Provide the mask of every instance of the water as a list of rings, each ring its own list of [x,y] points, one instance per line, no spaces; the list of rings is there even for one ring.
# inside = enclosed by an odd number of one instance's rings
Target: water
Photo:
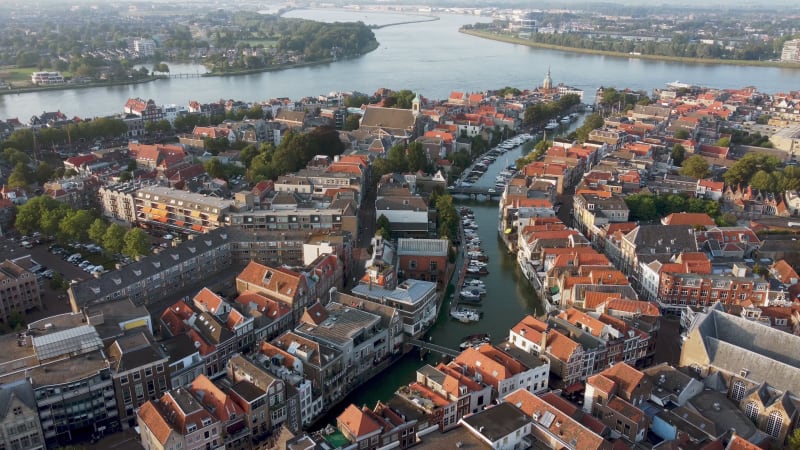
[[[522,274],[516,262],[516,258],[506,250],[497,233],[498,206],[496,202],[457,200],[456,207],[465,206],[473,210],[483,248],[489,258],[488,265],[489,275],[482,277],[488,293],[481,303],[482,319],[476,323],[464,324],[449,317],[450,298],[444,298],[438,321],[427,334],[433,343],[457,349],[464,336],[480,333],[490,333],[493,343],[502,342],[508,335],[508,330],[527,314],[542,315],[543,310],[540,300]],[[374,406],[378,400],[388,401],[397,388],[414,380],[417,369],[426,363],[434,365],[442,359],[440,354],[428,354],[422,361],[416,351],[412,351],[384,373],[374,378],[360,387],[318,422],[322,424],[335,423],[336,418],[349,404]],[[489,186],[494,184],[495,177],[504,168],[526,153],[521,146],[497,158],[477,184]]]
[[[151,98],[162,104],[172,103],[185,105],[191,100],[206,102],[228,99],[255,101],[278,97],[298,98],[336,91],[360,91],[370,93],[382,87],[414,90],[429,98],[446,98],[451,91],[481,91],[503,87],[533,88],[540,85],[549,66],[555,83],[562,82],[586,90],[588,101],[598,86],[611,86],[650,90],[675,80],[730,89],[754,84],[763,92],[783,92],[800,89],[800,69],[677,63],[575,53],[533,48],[487,40],[458,33],[459,26],[490,19],[463,15],[441,15],[441,20],[381,28],[374,31],[381,47],[359,58],[309,67],[246,75],[187,79],[160,80],[145,84],[28,93],[0,96],[0,118],[18,117],[23,120],[47,110],[60,110],[69,115],[88,117],[119,113],[128,97]],[[330,10],[291,11],[290,16],[329,21],[356,20],[378,24],[406,21],[416,16],[394,15],[386,13],[349,12]],[[202,66],[170,64],[171,73],[206,71]]]

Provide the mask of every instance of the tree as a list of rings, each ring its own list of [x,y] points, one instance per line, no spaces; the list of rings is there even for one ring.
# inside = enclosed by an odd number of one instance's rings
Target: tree
[[[29,166],[25,163],[20,162],[16,164],[8,179],[8,186],[12,188],[20,188],[25,189],[34,181],[32,172]]]
[[[379,218],[377,219],[376,224],[376,235],[380,235],[384,240],[391,240],[391,225],[389,219],[385,215],[381,214]]]
[[[102,245],[109,253],[119,253],[124,249],[125,241],[126,229],[118,224],[111,224],[106,230],[102,239]]]
[[[58,209],[61,204],[57,201],[48,196],[38,196],[30,200],[18,208],[15,221],[15,228],[23,234],[28,234],[41,229],[41,218],[46,212]]]
[[[428,165],[427,156],[421,143],[417,142],[412,142],[408,147],[408,149],[406,153],[407,167],[409,171],[414,172],[421,170],[425,171]]]
[[[408,162],[406,156],[406,149],[405,144],[399,143],[392,147],[387,154],[387,158],[391,172],[404,172],[408,171]]]
[[[120,173],[119,178],[119,182],[126,182],[131,181],[133,177],[131,172],[129,171],[124,171]]]
[[[436,202],[435,204],[439,222],[438,232],[440,238],[446,238],[452,241],[456,239],[458,235],[458,223],[460,219],[454,205],[452,196],[446,193],[445,193],[436,197]]]
[[[358,114],[349,114],[346,119],[343,128],[346,131],[350,131],[357,130],[360,126],[360,122],[361,116]]]
[[[721,147],[729,147],[731,143],[731,137],[727,136],[721,138],[716,141],[715,145]]]
[[[680,129],[676,131],[675,130],[674,137],[675,139],[679,139],[684,140],[689,138],[690,134],[688,130],[684,129]]]
[[[684,161],[680,171],[682,175],[700,179],[707,177],[710,173],[708,164],[702,156],[698,155],[693,155]]]
[[[252,144],[249,144],[242,149],[239,154],[239,159],[245,167],[249,167],[251,162],[253,158],[257,156],[260,152],[259,148]]]
[[[47,162],[41,161],[37,167],[33,175],[36,182],[42,184],[50,180],[54,173],[54,169]]]
[[[761,191],[768,192],[777,192],[777,182],[776,177],[772,174],[764,170],[760,170],[751,176],[750,183],[749,181],[750,186]]]
[[[94,220],[89,228],[88,233],[89,238],[95,243],[102,246],[103,244],[103,239],[107,230],[107,225],[100,217]]]
[[[138,228],[133,228],[125,233],[123,240],[124,243],[122,251],[124,255],[134,258],[138,256],[142,256],[148,254],[149,250],[149,246],[147,236],[144,231]]]
[[[686,152],[685,148],[680,144],[675,144],[671,151],[671,156],[673,160],[673,166],[681,166],[685,158]]]
[[[594,130],[600,128],[604,125],[604,121],[603,117],[598,114],[592,114],[586,118],[584,122],[576,131],[576,135],[577,139],[581,142],[587,142],[590,132]]]
[[[797,428],[788,436],[787,441],[788,445],[787,446],[787,450],[800,450],[800,428]]]
[[[89,236],[88,231],[92,224],[94,219],[91,213],[87,210],[78,210],[76,211],[72,211],[66,215],[59,225],[59,231],[61,236],[74,242],[84,242],[88,240]]]
[[[216,178],[225,178],[225,170],[224,166],[218,158],[214,157],[207,161],[204,165],[205,170],[211,177]]]

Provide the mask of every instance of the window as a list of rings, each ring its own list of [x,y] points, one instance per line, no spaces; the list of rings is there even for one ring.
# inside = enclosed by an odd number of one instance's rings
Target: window
[[[20,407],[15,407],[14,406],[13,411],[14,416],[18,416],[22,415],[22,408]]]
[[[753,400],[746,405],[745,412],[745,413],[749,419],[750,418],[753,422],[757,422],[759,411],[759,406]]]
[[[739,402],[744,396],[745,392],[745,384],[741,381],[736,381],[733,385],[731,395],[732,400]]]
[[[140,384],[136,384],[135,386],[135,390],[137,399],[139,399],[143,398],[144,394],[143,390],[143,386]]]
[[[409,269],[411,269],[413,270],[417,268],[417,261],[412,259],[413,260],[409,260]]]
[[[769,415],[767,423],[766,432],[775,439],[778,439],[781,432],[783,417],[779,411],[773,411]]]

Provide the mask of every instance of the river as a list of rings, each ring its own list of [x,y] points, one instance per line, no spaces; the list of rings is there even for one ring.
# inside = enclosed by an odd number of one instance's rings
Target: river
[[[120,113],[128,97],[152,98],[159,104],[186,104],[191,100],[206,102],[227,99],[254,101],[278,97],[298,98],[337,91],[359,91],[371,93],[379,88],[410,89],[428,98],[447,98],[451,91],[480,91],[508,86],[524,89],[539,86],[550,66],[554,83],[563,83],[585,89],[589,101],[596,87],[605,86],[650,90],[673,81],[727,88],[735,88],[752,85],[764,92],[783,92],[800,89],[800,70],[794,69],[667,62],[583,54],[534,48],[492,41],[462,34],[457,31],[460,26],[490,19],[464,15],[441,15],[441,20],[386,27],[374,31],[380,44],[378,49],[362,57],[308,67],[236,76],[162,80],[142,84],[69,90],[47,91],[0,96],[0,119],[15,117],[25,120],[44,111],[60,110],[70,116],[90,117]],[[367,24],[384,24],[419,19],[416,15],[326,10],[292,10],[287,16],[329,21],[361,20]],[[201,65],[170,64],[171,73],[194,73],[206,71]]]

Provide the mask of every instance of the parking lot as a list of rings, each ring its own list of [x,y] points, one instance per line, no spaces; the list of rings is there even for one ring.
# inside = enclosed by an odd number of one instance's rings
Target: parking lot
[[[19,240],[12,240],[4,236],[0,240],[0,258],[9,260],[29,255],[35,261],[59,274],[66,280],[82,280],[92,276],[78,267],[65,261],[62,257],[52,254],[48,251],[48,244],[42,244],[36,245],[31,248],[25,248],[21,246]],[[42,310],[31,312],[25,316],[27,323],[52,315],[70,311],[69,303],[64,292],[53,291],[50,287],[50,280],[46,278],[41,278],[39,287],[42,295],[43,306]]]

